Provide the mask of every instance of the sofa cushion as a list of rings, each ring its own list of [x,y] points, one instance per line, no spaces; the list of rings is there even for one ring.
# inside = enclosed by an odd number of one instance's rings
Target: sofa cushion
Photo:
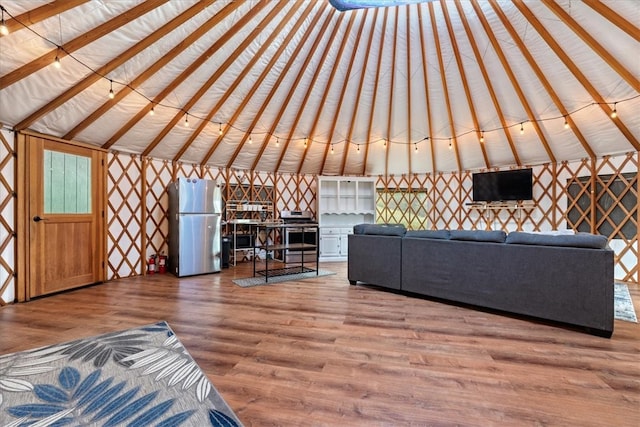
[[[492,231],[486,230],[450,230],[450,239],[453,240],[476,241],[481,242],[490,242],[503,243],[506,238],[506,232],[499,230]]]
[[[579,233],[572,235],[558,235],[538,234],[523,232],[511,232],[508,236],[506,242],[512,244],[538,245],[549,246],[555,246],[585,248],[602,249],[607,247],[608,240],[605,236],[586,233]]]
[[[450,238],[450,234],[449,230],[408,230],[405,235],[405,237],[421,238],[438,239],[442,239],[447,240]]]
[[[393,236],[405,236],[406,228],[401,224],[358,224],[354,226],[354,234],[380,235]]]

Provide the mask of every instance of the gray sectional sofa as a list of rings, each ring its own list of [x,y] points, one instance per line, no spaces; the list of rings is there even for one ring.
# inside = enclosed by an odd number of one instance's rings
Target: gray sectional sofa
[[[403,226],[363,224],[354,227],[354,234],[349,236],[348,249],[348,278],[351,284],[359,282],[411,293],[557,322],[577,327],[595,335],[610,337],[613,331],[614,309],[614,266],[613,251],[608,248],[606,237],[584,233],[572,235],[553,235],[517,232],[506,234],[502,231],[426,230],[407,231]]]

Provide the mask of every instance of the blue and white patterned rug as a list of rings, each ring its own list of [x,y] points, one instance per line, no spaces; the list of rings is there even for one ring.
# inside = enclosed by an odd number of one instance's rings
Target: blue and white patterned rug
[[[163,321],[152,325],[107,334],[22,352],[0,356],[0,425],[5,426],[184,426],[241,426],[239,420],[185,349],[167,323]]]
[[[614,286],[614,307],[615,319],[636,323],[638,322],[631,297],[628,288],[626,284],[616,282]]]

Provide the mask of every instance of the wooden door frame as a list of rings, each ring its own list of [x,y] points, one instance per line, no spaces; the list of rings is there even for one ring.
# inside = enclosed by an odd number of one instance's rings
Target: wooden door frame
[[[104,231],[96,236],[98,248],[97,255],[102,266],[100,271],[101,281],[106,281],[107,246],[106,239],[106,209],[107,191],[106,187],[107,177],[107,150],[88,144],[71,141],[27,130],[16,132],[15,142],[16,150],[16,233],[16,301],[21,302],[30,300],[30,252],[29,248],[32,237],[30,233],[30,227],[31,219],[29,214],[30,210],[29,178],[41,172],[34,170],[35,165],[28,164],[29,137],[40,138],[63,144],[85,148],[98,152],[99,156],[99,165],[96,200],[97,211],[102,213],[98,217]]]

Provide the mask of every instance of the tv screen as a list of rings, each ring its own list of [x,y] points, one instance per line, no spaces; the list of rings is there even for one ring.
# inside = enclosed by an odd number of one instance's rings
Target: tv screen
[[[484,202],[499,201],[532,200],[532,189],[533,185],[532,174],[532,169],[520,169],[518,170],[513,170],[493,172],[477,173],[473,173],[473,201]]]

